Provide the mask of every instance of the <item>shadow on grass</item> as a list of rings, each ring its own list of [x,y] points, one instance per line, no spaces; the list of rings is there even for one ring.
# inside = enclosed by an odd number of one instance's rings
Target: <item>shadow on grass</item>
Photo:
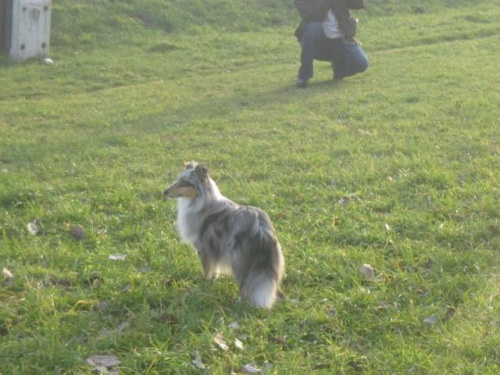
[[[304,88],[297,88],[294,83],[292,84],[280,87],[271,92],[271,95],[263,98],[263,101],[268,102],[270,98],[275,97],[275,95],[279,95],[286,94],[292,92],[305,92],[313,90],[329,88],[329,89],[336,90],[345,84],[345,81],[341,80],[337,80],[329,79],[331,80],[314,81],[310,81],[308,87]]]

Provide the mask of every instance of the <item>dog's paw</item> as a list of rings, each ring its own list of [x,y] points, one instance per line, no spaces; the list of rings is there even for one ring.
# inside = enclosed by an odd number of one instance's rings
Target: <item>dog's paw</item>
[[[276,298],[277,300],[281,300],[286,299],[286,297],[282,292],[281,290],[277,290],[276,294]]]

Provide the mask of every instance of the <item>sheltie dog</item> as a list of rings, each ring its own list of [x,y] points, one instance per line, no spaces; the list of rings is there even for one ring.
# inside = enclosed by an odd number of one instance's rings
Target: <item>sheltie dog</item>
[[[178,209],[177,226],[182,240],[191,244],[196,250],[201,261],[204,274],[209,279],[216,278],[219,274],[232,271],[238,283],[241,297],[258,307],[271,308],[277,297],[282,296],[279,288],[284,270],[284,259],[280,245],[269,217],[264,211],[255,207],[238,205],[222,195],[214,181],[210,178],[207,168],[194,162],[185,163],[185,170],[172,185],[164,191],[164,196],[178,200]]]

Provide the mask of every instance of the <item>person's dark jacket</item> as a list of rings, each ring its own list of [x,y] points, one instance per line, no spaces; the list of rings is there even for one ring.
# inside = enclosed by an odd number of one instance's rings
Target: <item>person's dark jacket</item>
[[[301,22],[295,33],[296,38],[300,41],[304,32],[306,24],[310,22],[322,22],[324,21],[329,10],[330,10],[334,13],[338,23],[339,29],[344,35],[346,39],[351,39],[355,36],[357,27],[357,22],[351,17],[349,9],[360,9],[364,7],[364,2],[361,0],[295,0],[294,2],[301,18]]]

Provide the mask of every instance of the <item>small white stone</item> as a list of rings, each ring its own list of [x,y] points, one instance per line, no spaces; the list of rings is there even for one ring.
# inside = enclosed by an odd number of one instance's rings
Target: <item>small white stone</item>
[[[363,264],[363,265],[360,270],[367,279],[373,279],[374,277],[374,271],[373,267],[369,264]]]

